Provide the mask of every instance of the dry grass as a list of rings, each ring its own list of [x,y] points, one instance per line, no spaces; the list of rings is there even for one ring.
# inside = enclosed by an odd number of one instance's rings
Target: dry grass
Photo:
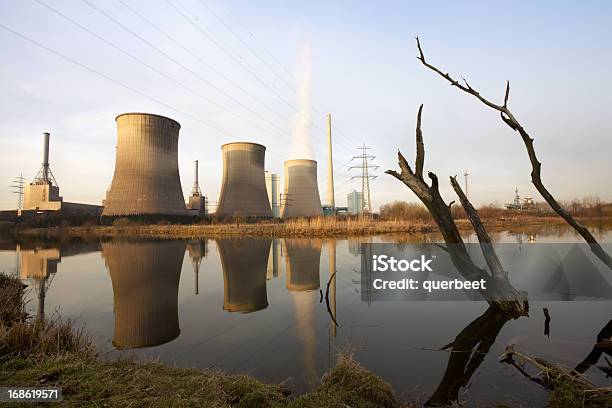
[[[25,305],[23,296],[24,286],[18,279],[12,278],[0,272],[0,323],[7,326],[11,326],[16,323],[25,320],[26,315],[25,310]]]
[[[378,220],[367,217],[352,218],[322,217],[294,219],[283,222],[277,221],[265,221],[254,223],[235,223],[200,225],[134,225],[74,227],[61,229],[55,228],[22,230],[22,234],[30,235],[59,236],[78,236],[82,237],[91,236],[105,237],[122,236],[137,236],[163,238],[190,238],[203,237],[212,238],[235,237],[329,237],[362,236],[375,235],[391,233],[420,233],[432,231],[434,226],[421,222],[413,222],[394,220]]]

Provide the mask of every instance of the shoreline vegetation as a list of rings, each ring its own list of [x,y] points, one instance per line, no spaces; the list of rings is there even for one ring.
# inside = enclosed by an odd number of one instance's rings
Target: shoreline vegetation
[[[171,239],[257,237],[274,238],[297,237],[325,238],[330,237],[353,237],[395,234],[418,235],[439,232],[433,221],[420,218],[409,220],[399,218],[390,220],[371,217],[317,217],[309,219],[304,218],[285,221],[272,221],[186,224],[172,224],[164,222],[156,224],[144,224],[135,222],[125,218],[118,219],[113,225],[82,225],[76,226],[64,225],[34,228],[14,226],[5,228],[6,231],[18,236],[77,237],[111,237],[128,236]],[[504,217],[483,218],[483,222],[491,232],[521,230],[539,226],[561,226],[566,223],[562,218],[550,215],[544,216],[520,214]],[[599,217],[577,218],[582,222],[590,226],[605,225],[612,226],[612,217]],[[469,220],[460,218],[455,221],[460,231],[471,231]]]
[[[286,384],[267,384],[245,374],[228,374],[216,369],[203,370],[173,367],[156,362],[145,362],[129,359],[105,361],[100,358],[92,340],[84,330],[76,329],[73,321],[62,319],[57,313],[51,318],[26,317],[24,299],[26,287],[17,279],[0,274],[0,386],[27,387],[62,387],[64,406],[197,407],[232,407],[247,408],[270,407],[313,408],[317,407],[392,408],[406,408],[412,406],[400,402],[389,384],[362,367],[347,353],[339,354],[335,366],[326,373],[312,391],[302,395],[292,395]]]
[[[84,329],[77,329],[74,321],[62,319],[57,312],[51,317],[40,318],[27,315],[25,311],[26,286],[20,280],[0,273],[0,387],[61,387],[63,396],[62,406],[71,407],[93,406],[142,407],[185,407],[292,408],[408,408],[420,405],[418,397],[414,403],[402,402],[389,384],[356,362],[348,351],[337,356],[336,365],[323,375],[311,391],[300,395],[292,394],[287,382],[276,384],[265,383],[247,374],[228,374],[218,369],[179,368],[153,361],[140,361],[135,359],[103,360],[96,349],[92,339]],[[587,393],[571,375],[566,375],[566,370],[550,366],[549,381],[550,394],[547,406],[553,408],[572,406],[597,407],[611,407],[612,400],[604,388],[599,394]],[[503,402],[489,406],[508,407]]]

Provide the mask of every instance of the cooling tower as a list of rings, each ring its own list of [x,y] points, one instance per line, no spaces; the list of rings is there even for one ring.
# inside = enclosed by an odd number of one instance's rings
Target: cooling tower
[[[223,309],[232,312],[254,312],[268,307],[266,285],[267,264],[271,241],[270,239],[243,238],[239,240],[218,240],[217,244],[221,260],[224,280],[224,302]]]
[[[256,143],[240,142],[226,144],[222,146],[223,160],[223,177],[219,201],[216,213],[220,215],[255,217],[273,217],[267,193],[264,174],[265,146]]]
[[[284,249],[286,272],[286,286],[289,291],[308,291],[320,289],[320,281],[319,272],[322,243],[320,240],[298,239],[284,239]]]
[[[120,241],[102,243],[102,253],[112,281],[115,322],[113,345],[119,349],[127,349],[159,345],[175,339],[180,334],[178,315],[178,286],[186,243],[178,241],[157,241],[137,242]]]
[[[285,162],[285,175],[284,194],[281,212],[281,218],[304,217],[322,215],[322,210],[317,181],[317,162],[313,160],[303,159],[290,160]]]
[[[125,113],[116,118],[118,136],[115,169],[111,186],[107,193],[102,216],[155,215],[188,215],[184,201],[178,167],[178,143],[180,124],[172,119],[157,115],[142,113]]]

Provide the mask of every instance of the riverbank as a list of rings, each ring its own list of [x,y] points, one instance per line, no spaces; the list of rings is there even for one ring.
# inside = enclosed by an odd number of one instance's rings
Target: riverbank
[[[319,218],[291,220],[286,222],[271,221],[267,222],[182,225],[173,224],[155,225],[132,224],[105,226],[104,225],[37,228],[14,228],[6,231],[16,235],[29,236],[105,237],[130,236],[164,238],[209,238],[260,237],[275,238],[298,237],[322,238],[331,237],[352,237],[397,234],[416,235],[437,232],[437,228],[433,222],[396,220],[380,220],[366,217],[344,219],[332,217],[317,217]],[[540,217],[534,216],[516,216],[504,218],[484,219],[485,225],[490,232],[506,230],[510,231],[517,230],[524,231],[532,227],[566,225],[565,221],[559,217],[553,216]],[[579,220],[589,226],[612,225],[612,218],[587,218]],[[471,225],[467,219],[458,219],[457,224],[461,231],[471,231]]]
[[[63,320],[57,316],[43,320],[24,317],[24,286],[17,280],[0,274],[0,387],[61,387],[63,394],[63,406],[71,407],[94,406],[131,407],[279,407],[304,408],[327,407],[379,407],[398,408],[410,406],[400,402],[389,385],[358,364],[347,354],[338,355],[337,365],[322,377],[319,384],[310,392],[299,396],[293,395],[285,384],[266,384],[246,375],[229,375],[218,370],[201,370],[171,367],[160,363],[123,360],[110,362],[101,360],[86,332],[74,328],[72,322]]]

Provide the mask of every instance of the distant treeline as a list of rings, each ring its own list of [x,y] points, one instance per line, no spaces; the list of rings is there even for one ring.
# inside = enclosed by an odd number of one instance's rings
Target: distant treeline
[[[382,205],[380,208],[380,218],[384,220],[400,220],[418,222],[432,222],[431,216],[425,207],[421,204],[405,202],[406,201],[394,201],[394,202]],[[604,202],[597,196],[589,196],[582,199],[577,198],[572,200],[559,202],[562,206],[574,216],[579,217],[599,217],[612,218],[612,202]],[[511,216],[519,215],[544,216],[557,216],[546,202],[535,202],[531,208],[519,210],[506,208],[497,203],[492,203],[481,206],[477,209],[482,219],[496,219]],[[452,212],[455,219],[467,218],[464,209],[459,205],[453,205]]]

